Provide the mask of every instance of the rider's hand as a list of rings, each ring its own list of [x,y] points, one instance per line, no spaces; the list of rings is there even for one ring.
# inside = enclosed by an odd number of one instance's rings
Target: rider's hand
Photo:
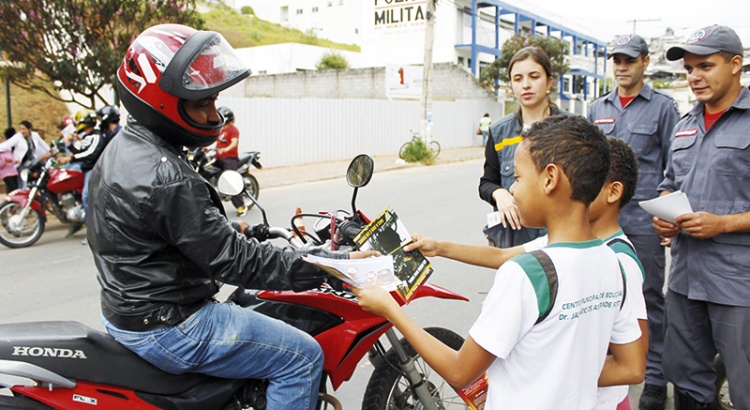
[[[353,288],[352,291],[358,298],[358,302],[360,306],[364,310],[371,313],[388,318],[390,313],[396,309],[400,309],[399,305],[389,292],[378,286],[374,285],[369,285],[362,288]]]
[[[437,242],[435,239],[416,233],[411,236],[411,242],[403,247],[404,252],[410,252],[417,249],[421,251],[424,256],[429,257],[433,257],[438,256]]]
[[[494,191],[492,195],[498,209],[501,219],[502,224],[504,228],[510,227],[515,230],[520,230],[522,227],[519,216],[517,206],[515,205],[513,196],[508,190],[500,188]]]
[[[57,157],[56,161],[60,164],[65,164],[69,163],[72,159],[72,155],[66,155],[68,156],[63,156]]]
[[[361,259],[373,256],[379,256],[382,254],[378,251],[372,250],[368,250],[366,251],[354,251],[349,253],[349,258],[352,259]]]

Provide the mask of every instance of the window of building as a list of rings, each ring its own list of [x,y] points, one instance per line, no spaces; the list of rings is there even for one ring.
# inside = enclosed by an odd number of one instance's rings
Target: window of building
[[[312,11],[313,13],[317,13],[319,9],[317,6],[313,6],[315,7],[312,7]]]
[[[358,28],[355,28],[354,30],[355,34],[358,34],[359,30],[358,32]]]
[[[297,15],[299,15],[303,14],[303,9],[297,9],[296,12]]]
[[[344,0],[339,0],[338,3],[339,7],[340,6],[344,4]]]
[[[328,2],[327,3],[327,7],[332,7],[332,2],[330,1]]]

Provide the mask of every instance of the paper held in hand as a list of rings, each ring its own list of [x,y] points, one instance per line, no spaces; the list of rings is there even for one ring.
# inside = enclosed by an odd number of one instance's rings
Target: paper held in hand
[[[306,255],[302,257],[306,262],[311,263],[335,277],[354,287],[363,287],[370,284],[380,286],[389,291],[396,290],[401,283],[394,273],[394,266],[393,257],[389,255],[376,257],[372,257],[361,259],[337,259],[325,258],[313,255]]]
[[[674,223],[676,218],[684,214],[693,212],[692,208],[686,195],[679,190],[672,193],[649,200],[639,202],[639,205],[650,214],[667,221]]]

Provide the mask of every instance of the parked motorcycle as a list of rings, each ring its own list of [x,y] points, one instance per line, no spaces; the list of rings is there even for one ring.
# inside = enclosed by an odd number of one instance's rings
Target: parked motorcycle
[[[33,165],[24,171],[27,188],[16,190],[8,194],[0,207],[0,243],[11,248],[18,248],[31,246],[39,239],[44,231],[47,218],[47,212],[50,212],[63,223],[68,225],[85,223],[85,213],[82,201],[82,193],[84,185],[84,173],[64,168],[54,167],[55,159],[51,158]]]
[[[174,375],[161,371],[125,348],[108,335],[75,322],[43,322],[0,325],[0,387],[9,388],[13,396],[0,396],[0,408],[31,409],[90,409],[94,407],[110,409],[264,409],[266,382],[262,380],[230,380],[195,374]],[[325,284],[319,288],[299,293],[237,289],[229,298],[234,302],[285,322],[312,335],[322,347],[325,356],[324,373],[319,396],[319,408],[341,409],[341,403],[325,390],[328,383],[335,391],[351,377],[361,359],[367,354],[374,366],[362,403],[362,409],[468,409],[454,389],[438,376],[403,338],[399,339],[391,324],[383,318],[364,311],[358,306],[356,297],[347,288]],[[265,212],[259,204],[264,221],[245,230],[245,235],[263,240],[279,238],[300,249],[350,247],[353,238],[369,221],[355,206],[357,190],[368,183],[373,171],[373,160],[367,156],[358,156],[351,164],[346,179],[353,188],[352,212],[341,210],[316,214],[295,214],[290,228],[273,227],[268,224]],[[426,282],[415,293],[411,300],[427,297],[462,300],[467,298]],[[219,189],[226,195],[234,195],[244,189],[244,179],[238,174],[228,170],[219,180]],[[428,332],[456,350],[463,344],[463,338],[446,328],[426,328]],[[297,228],[297,218],[315,218],[319,221],[309,233]],[[385,335],[391,347],[387,349],[380,339]]]
[[[260,162],[260,152],[256,151],[250,151],[242,154],[239,158],[239,167],[237,170],[242,176],[244,180],[246,188],[242,193],[244,201],[245,208],[249,209],[256,204],[247,197],[249,195],[257,199],[259,196],[260,186],[258,180],[250,172],[250,164],[257,169],[262,169]],[[188,153],[187,159],[197,172],[216,188],[218,183],[218,179],[224,170],[215,164],[217,160],[215,148],[204,150],[200,148],[196,148]],[[223,194],[221,199],[228,201],[231,197]]]

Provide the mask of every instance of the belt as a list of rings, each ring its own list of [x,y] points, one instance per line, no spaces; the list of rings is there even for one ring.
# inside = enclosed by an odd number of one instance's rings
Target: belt
[[[180,323],[198,310],[208,302],[206,301],[187,306],[177,306],[169,308],[163,308],[151,311],[138,315],[122,315],[109,308],[106,303],[102,303],[102,313],[106,319],[116,327],[122,330],[134,332],[145,332],[172,327]]]

